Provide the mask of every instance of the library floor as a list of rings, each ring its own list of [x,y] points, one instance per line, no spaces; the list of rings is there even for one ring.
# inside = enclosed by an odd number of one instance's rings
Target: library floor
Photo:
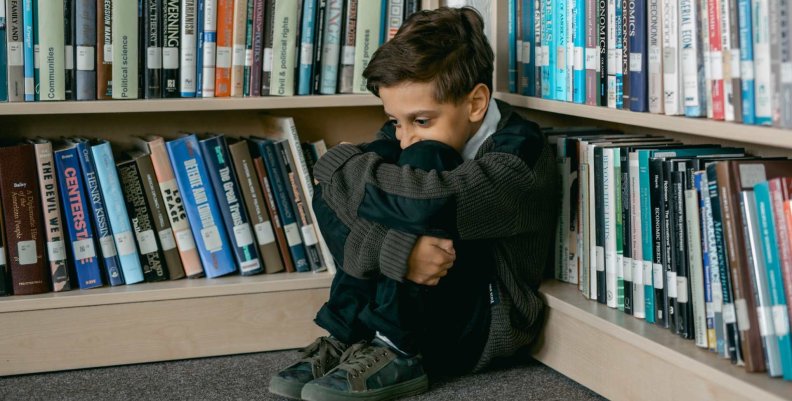
[[[270,376],[298,355],[294,350],[232,356],[61,372],[0,378],[0,400],[78,400],[82,401],[103,400],[279,400],[266,391]],[[521,358],[507,367],[498,368],[484,373],[435,383],[429,392],[411,399],[421,400],[604,400],[600,396],[557,372],[529,358]]]

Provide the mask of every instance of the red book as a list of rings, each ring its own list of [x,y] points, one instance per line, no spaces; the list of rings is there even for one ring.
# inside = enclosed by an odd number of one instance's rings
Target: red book
[[[217,41],[215,79],[215,97],[229,97],[231,92],[232,43],[233,37],[233,28],[234,0],[217,0]]]
[[[787,239],[785,246],[791,250],[790,253],[792,253],[792,178],[786,177],[781,179],[782,192],[783,198],[783,205],[782,209],[778,209],[775,204],[775,199],[773,206],[776,211],[776,216],[781,216],[784,221],[780,225],[786,227]],[[792,289],[792,255],[789,260],[786,259],[782,248],[781,267],[784,286],[784,290],[787,301],[788,313],[792,316]],[[779,226],[778,220],[775,225]],[[773,188],[771,185],[771,192]]]
[[[725,114],[723,71],[722,37],[721,28],[721,16],[722,0],[710,0],[707,2],[708,14],[708,24],[710,52],[711,90],[713,114],[712,118],[716,120],[724,120]]]

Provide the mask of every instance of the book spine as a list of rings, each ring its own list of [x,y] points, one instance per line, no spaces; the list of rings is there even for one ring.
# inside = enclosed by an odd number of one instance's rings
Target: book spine
[[[789,333],[789,323],[784,321],[784,314],[789,315],[789,311],[792,307],[789,300],[792,293],[792,286],[786,277],[792,277],[789,272],[792,272],[792,241],[792,233],[787,223],[787,200],[789,192],[789,186],[790,180],[787,178],[777,178],[769,181],[769,187],[771,198],[771,209],[773,217],[773,224],[775,225],[776,241],[778,248],[778,258],[779,270],[777,273],[779,280],[775,284],[779,286],[786,302],[787,310],[783,311],[778,308],[774,309],[774,322],[778,322],[775,328],[777,333],[783,333],[785,328]],[[783,370],[787,373],[787,368]]]
[[[650,164],[650,174],[652,182],[652,191],[650,195],[653,205],[653,220],[655,268],[660,270],[660,277],[654,282],[655,294],[655,323],[666,328],[672,327],[669,312],[669,305],[673,304],[676,297],[676,290],[675,279],[676,270],[672,270],[672,266],[670,258],[671,251],[670,228],[669,195],[669,182],[665,173],[663,159],[651,159]]]
[[[739,56],[739,31],[737,28],[737,0],[722,0],[721,13],[722,47],[723,57],[724,99],[724,115],[726,121],[731,121],[742,122],[740,79]]]
[[[9,88],[8,83],[8,73],[7,28],[6,5],[6,0],[0,0],[0,102],[4,102],[8,101],[8,92]]]
[[[142,156],[136,159],[137,166],[152,220],[152,228],[156,233],[162,253],[164,264],[167,269],[167,277],[171,280],[181,279],[186,276],[180,258],[172,228],[166,214],[166,208],[163,200],[150,155],[146,153]]]
[[[770,18],[768,21],[770,28],[769,42],[770,52],[770,75],[769,80],[772,84],[768,87],[770,94],[770,107],[772,123],[776,127],[780,126],[780,116],[781,112],[780,105],[780,64],[781,54],[782,50],[781,41],[781,23],[782,13],[779,6],[779,0],[768,2],[769,8],[768,14]]]
[[[707,179],[705,170],[694,173],[695,181],[695,187],[698,193],[699,205],[698,203],[700,221],[702,260],[704,287],[705,309],[706,317],[708,350],[715,352],[717,349],[717,345],[715,311],[715,288],[713,279],[715,267],[711,262],[715,252],[711,245],[714,243],[714,235],[711,229],[711,213],[708,207],[708,202],[709,196]]]
[[[266,207],[261,188],[257,180],[256,173],[252,158],[246,141],[239,141],[229,145],[229,152],[231,156],[240,186],[246,208],[249,214],[258,247],[264,267],[265,273],[276,273],[284,269],[279,253],[273,226]]]
[[[117,164],[118,174],[121,181],[125,202],[130,215],[138,246],[139,254],[144,276],[146,282],[152,282],[168,280],[167,271],[164,266],[164,257],[161,252],[157,237],[152,223],[152,219],[148,203],[145,196],[140,174],[135,160],[130,160]]]
[[[779,0],[778,6],[780,23],[779,26],[780,31],[778,36],[779,40],[779,45],[778,50],[780,54],[780,70],[778,76],[778,84],[779,102],[776,108],[779,110],[779,121],[777,125],[783,128],[792,128],[792,113],[788,112],[792,109],[792,1],[788,0]]]
[[[585,4],[586,0],[570,0],[573,7],[571,13],[573,17],[571,20],[572,24],[572,36],[573,52],[571,56],[573,63],[573,69],[572,100],[576,103],[583,104],[586,100],[586,67],[585,62],[586,36],[586,21]]]
[[[700,20],[701,10],[696,0],[679,0],[679,28],[682,68],[683,94],[685,115],[692,117],[700,117],[706,115],[706,102],[704,98],[704,63],[700,37],[701,31]]]
[[[39,55],[41,63],[44,67],[44,72],[40,86],[40,101],[52,101],[65,100],[65,45],[63,33],[64,29],[64,11],[62,2],[56,1],[38,0],[38,14],[39,22],[37,34],[39,45]]]
[[[220,97],[230,97],[232,55],[233,25],[234,0],[217,0],[217,54],[215,74],[215,96]]]
[[[79,168],[79,158],[76,148],[55,151],[55,159],[60,193],[64,207],[64,217],[71,248],[71,255],[75,270],[78,287],[82,289],[91,288],[102,286],[102,279],[94,241],[92,225],[88,216],[89,211],[84,186]]]
[[[396,34],[404,21],[405,13],[405,0],[388,0],[387,19],[387,37],[383,40],[387,41],[391,40]],[[514,18],[517,18],[516,14]],[[339,7],[341,7],[340,3]]]
[[[542,97],[542,88],[541,84],[542,78],[542,73],[545,57],[542,45],[543,25],[543,15],[542,13],[544,8],[543,4],[544,0],[534,0],[533,31],[533,51],[535,63],[534,64],[533,78],[535,87],[534,96],[538,97]]]
[[[606,304],[609,298],[613,299],[613,292],[608,293],[608,287],[607,283],[608,273],[606,250],[607,246],[606,242],[607,230],[607,208],[605,204],[605,200],[607,196],[605,181],[607,176],[604,171],[604,156],[600,147],[593,150],[592,164],[590,163],[593,173],[593,178],[590,188],[594,197],[594,206],[589,209],[594,219],[592,241],[595,247],[592,257],[596,262],[596,286],[597,302]]]
[[[96,58],[97,80],[97,88],[96,99],[101,100],[112,99],[112,0],[97,0],[96,40],[97,38]]]
[[[254,157],[253,162],[262,190],[262,195],[268,210],[274,230],[279,252],[285,268],[286,272],[294,272],[295,268],[291,257],[281,218],[278,212],[271,185],[262,156],[258,155]],[[251,145],[251,149],[256,149],[257,145]]]
[[[114,85],[112,95],[113,99],[138,99],[138,29],[137,18],[138,10],[136,2],[112,1],[112,39],[113,47],[112,52]]]
[[[261,96],[269,96],[271,92],[272,71],[273,65],[274,26],[275,22],[275,9],[277,1],[284,1],[282,0],[271,0],[266,2],[264,25],[262,70],[261,89]]]
[[[274,40],[272,50],[273,54],[272,73],[270,94],[278,96],[292,96],[294,93],[294,88],[296,41],[296,21],[298,14],[297,2],[277,1],[275,5],[275,17],[273,35]]]
[[[256,274],[263,271],[259,258],[257,247],[254,242],[253,234],[243,202],[239,187],[224,137],[220,136],[214,136],[199,142],[207,167],[209,177],[215,192],[222,195],[218,196],[218,202],[226,231],[232,247],[240,272],[244,275]]]
[[[65,244],[65,235],[62,225],[62,220],[52,147],[50,141],[34,144],[37,164],[38,178],[43,216],[44,227],[46,235],[49,269],[50,267],[52,288],[54,292],[67,291],[71,289]]]
[[[597,6],[598,0],[586,0],[585,7],[585,38],[586,42],[585,57],[586,79],[586,87],[585,91],[586,99],[586,104],[594,106],[599,105],[599,77],[598,73],[599,63],[599,50],[597,44],[597,32],[598,28],[597,13]]]
[[[204,58],[204,20],[205,0],[196,0],[195,36],[196,38],[195,66],[196,66],[195,77],[195,97],[199,98],[203,98],[203,86],[204,74],[203,70]],[[212,81],[214,82],[214,77],[212,77]]]
[[[244,76],[246,60],[246,36],[247,14],[247,0],[235,0],[233,10],[233,24],[232,49],[231,66],[230,97],[242,97],[244,94]]]
[[[710,277],[712,297],[712,306],[714,318],[714,335],[715,339],[714,350],[719,356],[725,354],[725,325],[723,319],[723,292],[721,284],[720,274],[721,270],[720,266],[721,256],[722,236],[722,229],[719,233],[716,229],[712,199],[711,183],[709,179],[709,167],[702,180],[702,195],[704,202],[704,210],[705,224],[707,232],[707,246],[709,253]]]
[[[196,30],[197,18],[196,0],[181,0],[180,19],[179,62],[179,91],[181,97],[195,97],[197,88],[196,81],[196,62],[197,40],[197,34]]]
[[[75,46],[76,3],[71,0],[63,0],[63,8],[64,46],[64,96],[65,100],[76,100],[76,73],[74,64]]]
[[[321,67],[323,56],[323,48],[322,46],[324,34],[325,15],[327,7],[327,0],[318,0],[316,7],[316,13],[314,22],[313,41],[315,45],[313,48],[312,59],[313,65],[317,67],[312,69],[308,84],[310,94],[318,94],[321,89]]]
[[[615,192],[614,167],[611,149],[602,149],[602,182],[603,214],[603,219],[604,225],[598,227],[603,227],[604,235],[605,269],[606,297],[606,302],[609,307],[613,308],[617,308],[617,302],[618,270],[616,252],[616,243]]]
[[[606,105],[610,108],[617,108],[616,82],[617,66],[621,67],[620,58],[617,54],[617,41],[620,49],[621,40],[617,40],[617,24],[620,31],[622,25],[617,23],[617,3],[621,4],[621,0],[608,0],[607,13],[607,46],[608,50],[607,57],[607,101]],[[622,100],[620,96],[619,100]]]
[[[329,0],[325,9],[325,14],[322,49],[320,94],[335,94],[337,87],[338,68],[340,60],[341,44],[341,36],[343,9],[343,0]],[[390,20],[395,17],[391,14]],[[398,9],[401,11],[401,4]],[[395,10],[391,9],[392,14]]]
[[[611,192],[613,196],[611,203],[611,207],[613,214],[611,226],[614,230],[612,236],[616,238],[613,245],[615,257],[616,283],[616,307],[621,311],[625,311],[624,303],[625,293],[625,288],[627,285],[624,268],[624,258],[623,235],[624,222],[622,218],[622,200],[620,152],[618,148],[614,149],[609,149],[612,175],[612,188]],[[631,286],[631,273],[629,286]]]
[[[250,96],[261,96],[261,88],[263,60],[264,21],[265,17],[264,12],[264,0],[254,0],[253,15],[252,58],[250,88]]]
[[[104,199],[113,240],[118,256],[124,280],[127,285],[144,281],[143,271],[136,246],[129,214],[125,203],[115,162],[109,142],[103,142],[90,147],[95,166],[101,192]]]
[[[161,0],[146,0],[146,4],[144,10],[144,15],[145,53],[139,56],[145,57],[144,95],[146,99],[155,98],[162,98],[162,92],[161,88],[162,80],[162,37],[163,33],[161,28],[162,8]]]
[[[621,48],[622,80],[621,89],[622,105],[621,109],[630,110],[630,61],[629,16],[629,0],[622,0],[621,5]]]
[[[617,188],[619,191],[617,194],[617,227],[622,227],[617,232],[617,252],[621,251],[623,282],[623,298],[621,304],[625,313],[631,315],[633,314],[633,290],[634,286],[633,281],[631,235],[631,226],[630,211],[631,201],[629,189],[630,185],[629,176],[629,167],[626,149],[618,149],[614,152],[617,155],[619,166],[616,170],[620,173],[617,177]]]
[[[557,242],[556,259],[555,263],[556,279],[566,282],[570,282],[569,271],[567,268],[567,262],[570,255],[569,250],[569,241],[566,231],[569,226],[569,217],[570,211],[568,205],[571,194],[569,178],[570,164],[570,160],[566,158],[565,143],[561,138],[556,146],[558,151],[557,158],[557,163],[560,168],[562,194],[560,214],[557,220]]]
[[[251,96],[251,89],[253,58],[253,45],[254,26],[255,12],[255,0],[247,0],[246,8],[245,31],[245,45],[244,60],[242,89],[243,93],[242,96],[247,97]]]
[[[91,214],[99,247],[99,259],[105,270],[109,283],[113,286],[125,284],[123,278],[117,251],[109,224],[105,202],[100,191],[98,179],[95,166],[88,145],[84,142],[76,143],[80,164],[80,169],[82,173]]]
[[[517,0],[508,0],[507,5],[507,41],[508,45],[507,52],[507,62],[508,66],[507,75],[507,88],[510,93],[517,93],[518,59],[517,50],[519,45],[517,35]],[[559,0],[564,2],[567,0]]]
[[[753,35],[754,67],[755,78],[754,82],[755,104],[755,123],[763,125],[772,125],[772,101],[773,85],[771,71],[770,24],[769,5],[770,0],[753,0],[753,19],[752,23]]]
[[[163,62],[162,85],[162,96],[165,98],[173,98],[180,97],[179,85],[180,81],[180,54],[181,38],[180,34],[181,10],[179,0],[164,0],[163,9],[163,25],[162,23],[163,37],[162,62]]]
[[[357,15],[358,0],[345,0],[345,5],[343,26],[344,30],[343,37],[341,62],[340,63],[339,88],[339,93],[352,93],[353,89],[356,39]]]
[[[663,13],[662,4],[663,0],[649,0],[648,7],[648,15],[647,24],[648,28],[647,37],[648,41],[647,45],[648,59],[647,65],[648,71],[648,109],[650,113],[665,114],[665,104],[663,62]]]
[[[8,101],[13,102],[21,102],[25,100],[24,95],[24,40],[22,0],[6,0],[6,7],[7,12],[6,16],[7,42],[7,75]]]
[[[676,325],[676,332],[685,339],[695,339],[696,332],[694,326],[693,306],[694,296],[690,289],[692,278],[690,274],[690,266],[688,262],[689,251],[687,244],[685,197],[684,164],[672,173],[672,191],[670,201],[673,205],[671,209],[673,248],[674,246],[673,258],[670,263],[676,263],[676,280],[672,283],[669,279],[669,286],[676,286],[676,302],[673,315]]]
[[[654,26],[651,19],[647,19],[647,5],[645,1],[630,0],[628,18],[629,53],[630,87],[630,110],[641,112],[649,111],[649,103],[652,97],[649,77],[652,75],[648,65],[649,58],[647,52],[647,35],[650,39],[655,34],[654,42],[659,45],[658,35],[659,31],[658,15],[655,2],[654,16],[655,20]],[[659,94],[655,89],[655,108],[659,103]],[[654,85],[659,84],[659,71],[656,71]],[[659,51],[659,46],[655,47]]]
[[[723,59],[721,27],[721,14],[722,0],[707,0],[707,14],[709,41],[709,50],[711,77],[710,83],[711,91],[711,99],[713,114],[712,118],[716,120],[725,120],[725,113],[723,77]]]
[[[35,65],[34,54],[34,38],[35,34],[34,27],[34,0],[22,0],[23,16],[24,48],[24,97],[26,102],[30,102],[35,101],[35,88],[34,69]]]
[[[706,107],[706,117],[712,119],[714,114],[712,98],[712,53],[710,49],[709,24],[709,0],[697,0],[696,3],[699,21],[697,23],[699,31],[699,36],[701,52],[703,59],[704,74],[701,83],[704,89],[701,96],[702,107]]]
[[[598,45],[600,50],[599,59],[599,105],[604,106],[608,106],[608,85],[610,49],[609,48],[609,8],[611,5],[609,0],[597,0]]]
[[[567,100],[567,53],[567,0],[556,0],[553,9],[554,14],[553,17],[554,21],[553,28],[554,47],[550,50],[555,54],[555,64],[552,72],[554,75],[554,86],[552,98],[556,100],[565,101]]]
[[[197,140],[194,134],[165,143],[167,148],[188,218],[196,243],[206,276],[212,278],[231,273],[236,271],[236,264],[232,255],[221,216],[217,204],[216,196],[210,183],[205,163],[201,154]]]
[[[648,151],[638,151],[639,174],[640,212],[643,261],[644,295],[645,295],[645,318],[648,323],[655,323],[655,294],[654,290],[655,286],[662,286],[662,278],[660,273],[661,267],[654,263],[653,230],[655,219],[652,209],[651,200],[649,196],[649,190],[651,183],[649,175],[648,160]]]
[[[366,82],[363,78],[362,74],[380,43],[379,36],[381,20],[376,17],[382,14],[382,6],[381,2],[375,1],[361,1],[358,5],[358,14],[356,20],[356,39],[353,87],[353,93],[368,93]]]
[[[555,76],[554,72],[556,55],[555,47],[554,22],[553,0],[543,0],[542,15],[542,37],[541,41],[543,57],[542,74],[541,80],[542,98],[549,99],[553,99],[555,92],[555,86],[554,82]]]
[[[97,35],[97,0],[78,0],[74,6],[76,15],[75,26],[75,39],[74,60],[76,87],[76,100],[95,100],[97,95],[97,69],[96,65]]]
[[[641,210],[640,197],[639,166],[637,156],[634,152],[630,152],[628,159],[629,166],[630,218],[631,236],[630,234],[632,263],[632,279],[633,283],[632,298],[632,306],[633,314],[636,318],[645,319],[646,315],[645,286],[647,282],[651,285],[651,277],[644,276],[643,250],[642,237],[643,223],[640,216]]]
[[[783,178],[783,204],[781,216],[786,228],[786,232],[789,237],[787,241],[786,247],[792,248],[792,218],[789,216],[792,216],[792,179],[788,178]],[[784,279],[784,282],[787,300],[788,310],[789,316],[792,317],[792,302],[788,301],[792,298],[792,279]],[[783,274],[785,278],[789,278],[792,277],[792,261],[787,262],[782,256],[782,260]]]
[[[740,52],[739,56],[741,80],[742,106],[743,124],[756,124],[755,115],[754,59],[753,54],[753,35],[752,0],[738,0],[738,14]]]
[[[693,309],[694,335],[696,345],[702,348],[708,348],[708,321],[712,321],[708,318],[707,305],[708,299],[706,285],[709,281],[705,276],[704,261],[701,232],[701,228],[699,192],[696,186],[700,187],[701,176],[699,174],[694,180],[693,188],[685,190],[685,226],[686,232],[691,293]]]
[[[662,19],[662,59],[663,81],[663,99],[665,114],[670,115],[680,115],[684,114],[682,81],[680,75],[682,71],[680,50],[679,29],[679,3],[674,0],[660,0]]]
[[[518,16],[520,19],[520,28],[521,46],[518,50],[521,58],[521,66],[518,85],[519,93],[525,96],[535,96],[535,83],[533,79],[535,64],[535,53],[533,50],[534,43],[533,28],[533,24],[535,12],[533,8],[535,0],[520,0],[521,12]]]

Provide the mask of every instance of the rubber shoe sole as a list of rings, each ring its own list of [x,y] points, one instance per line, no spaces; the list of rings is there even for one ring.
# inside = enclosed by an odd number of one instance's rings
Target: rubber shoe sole
[[[284,379],[278,376],[271,377],[271,379],[268,391],[273,394],[296,400],[301,400],[301,393],[306,383],[301,383]]]
[[[309,401],[345,401],[349,400],[366,401],[383,401],[390,400],[417,395],[426,392],[429,387],[429,383],[427,375],[423,375],[414,379],[381,389],[358,392],[346,392],[333,389],[314,384],[310,382],[304,386],[301,395],[302,400]]]

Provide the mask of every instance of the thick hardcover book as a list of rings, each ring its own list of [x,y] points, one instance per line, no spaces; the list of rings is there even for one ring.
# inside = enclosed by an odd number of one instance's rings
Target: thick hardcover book
[[[149,204],[146,198],[136,159],[132,159],[117,163],[118,174],[121,181],[124,197],[134,230],[144,277],[146,282],[168,280],[168,273],[164,263],[164,259],[154,226]]]
[[[262,190],[262,194],[270,216],[270,221],[272,222],[277,244],[281,259],[283,262],[286,272],[294,272],[295,268],[290,254],[287,240],[285,234],[284,227],[275,202],[274,193],[262,156],[259,151],[259,146],[253,140],[248,140],[248,144],[259,181]]]
[[[792,178],[783,178],[781,182],[779,190],[774,191],[774,207],[782,212],[775,214],[778,226],[784,226],[784,228],[779,228],[779,241],[785,242],[780,246],[782,269],[782,273],[785,278],[784,282],[789,316],[792,317],[792,285],[792,217],[792,202],[789,201],[792,199]],[[775,206],[779,200],[780,195],[781,206]],[[771,186],[773,184],[771,179]]]
[[[112,0],[97,0],[97,31],[96,36],[97,40],[96,55],[97,81],[97,93],[96,95],[98,100],[107,100],[112,98],[112,65],[113,61],[112,50]]]
[[[379,17],[382,13],[382,6],[381,2],[375,1],[360,1],[358,4],[358,13],[356,21],[355,58],[353,81],[353,93],[368,93],[366,86],[366,82],[362,75],[363,72],[380,43],[380,30],[382,21]]]
[[[41,293],[49,291],[49,270],[45,258],[45,244],[41,212],[38,202],[40,198],[39,188],[37,184],[35,151],[31,144],[0,148],[0,198],[2,199],[4,224],[7,246],[8,258],[14,295],[23,295]]]
[[[76,100],[95,100],[97,95],[97,70],[96,66],[97,48],[97,0],[78,0],[75,5],[75,12],[76,16],[75,27],[75,40],[74,61],[76,84]]]
[[[264,8],[263,49],[261,88],[261,96],[269,96],[271,91],[272,69],[274,61],[273,56],[274,35],[275,13],[276,1],[284,1],[282,0],[268,0]]]
[[[218,196],[218,204],[236,261],[240,271],[244,275],[258,274],[264,270],[259,259],[259,252],[254,240],[254,236],[243,201],[239,183],[230,156],[224,136],[220,135],[213,135],[208,138],[200,140],[199,145],[206,163],[211,183]]]
[[[243,75],[242,89],[244,98],[245,97],[251,96],[251,88],[252,72],[254,47],[253,37],[255,29],[254,27],[255,11],[255,0],[247,0],[246,10],[245,31],[245,43]]]
[[[313,79],[313,61],[315,41],[315,33],[317,0],[305,0],[303,3],[301,24],[300,31],[300,45],[298,75],[298,84],[297,95],[308,95],[312,93]]]
[[[197,88],[196,79],[197,24],[197,0],[181,0],[180,17],[179,70],[179,91],[181,97],[195,97]]]
[[[687,188],[687,161],[677,161],[672,165],[671,188],[672,220],[673,254],[673,263],[676,263],[676,279],[673,283],[669,281],[669,285],[676,285],[676,305],[674,310],[676,327],[675,331],[684,338],[695,339],[693,307],[693,292],[691,288],[691,267],[689,263],[689,254],[690,250],[687,245],[688,241],[686,226],[686,215],[685,192]],[[701,288],[697,287],[697,291]]]
[[[134,2],[112,1],[112,66],[113,86],[112,99],[138,99],[138,17],[138,4]]]
[[[296,49],[297,37],[296,33],[297,26],[296,21],[299,14],[299,10],[297,6],[297,2],[279,0],[275,2],[273,36],[274,40],[272,48],[272,70],[270,86],[270,95],[281,96],[293,96],[295,87],[294,82],[295,75]]]
[[[679,31],[680,27],[679,22],[679,2],[674,0],[661,0],[662,14],[662,60],[664,104],[665,115],[684,115],[684,110],[681,45],[679,38]]]
[[[215,75],[215,96],[220,97],[230,97],[232,53],[234,0],[217,0],[217,53]]]
[[[264,0],[254,0],[253,17],[252,55],[251,75],[250,84],[250,96],[261,96],[261,85],[263,62],[264,21],[265,19],[264,8],[265,10]]]
[[[355,53],[357,18],[358,0],[345,0],[343,28],[342,57],[341,56],[339,83],[339,93],[353,93],[354,69]]]
[[[649,72],[647,46],[647,36],[654,36],[651,33],[647,35],[647,28],[652,22],[647,20],[647,2],[640,0],[630,0],[628,14],[629,56],[629,65],[630,103],[629,108],[633,111],[644,112],[649,111]],[[659,31],[659,27],[655,26],[654,37]],[[655,103],[659,103],[659,95]],[[655,78],[659,80],[659,73]]]
[[[56,178],[55,162],[53,156],[52,144],[43,138],[32,141],[35,151],[39,185],[43,215],[44,228],[46,236],[49,268],[51,273],[52,290],[56,292],[71,290],[68,267],[65,240],[65,233]]]
[[[6,0],[7,46],[7,69],[8,101],[15,102],[21,102],[25,101],[24,92],[25,79],[24,70],[24,37],[23,14],[22,6],[23,0]]]
[[[162,98],[171,98],[180,97],[179,85],[180,79],[180,54],[181,38],[180,34],[181,14],[181,10],[179,0],[164,0],[163,7],[163,25],[162,23],[163,37],[162,62],[163,63],[162,78]]]
[[[233,20],[232,24],[233,32],[231,44],[232,45],[231,64],[230,89],[230,96],[235,97],[242,97],[244,93],[244,78],[246,59],[246,44],[247,6],[247,0],[235,0],[233,10]]]
[[[145,58],[144,93],[145,99],[162,98],[162,59],[163,33],[161,27],[163,13],[162,12],[162,0],[146,0],[144,6],[143,23],[144,29],[142,38],[145,49],[145,53],[138,55]]]
[[[664,181],[663,159],[659,158],[650,159],[649,168],[651,187],[650,197],[652,205],[653,222],[652,227],[652,234],[655,275],[654,285],[655,313],[655,323],[666,328],[671,327],[669,317],[669,305],[673,304],[676,297],[676,286],[670,287],[669,278],[673,277],[675,273],[670,262],[670,243],[668,239],[669,234],[668,230],[670,214],[668,210],[668,181]],[[659,267],[660,273],[656,272]]]
[[[55,150],[55,160],[60,194],[64,208],[64,224],[67,228],[70,247],[66,247],[74,266],[75,275],[71,278],[77,280],[77,285],[80,289],[99,287],[103,284],[94,238],[86,189],[80,169],[79,156],[76,146],[68,144]]]
[[[76,4],[70,0],[63,0],[63,4],[64,42],[64,67],[65,71],[64,80],[64,94],[65,100],[76,100],[76,73],[74,64],[76,11]]]
[[[616,233],[621,237],[617,241],[617,246],[621,246],[623,278],[623,308],[625,313],[632,315],[634,302],[633,292],[634,284],[632,246],[631,236],[632,234],[630,186],[630,175],[629,156],[628,148],[617,148],[614,156],[618,158],[620,175],[618,178],[619,182],[620,193],[617,194],[620,208],[616,212],[621,214],[620,219],[621,230]]]
[[[38,0],[38,29],[36,36],[38,43],[39,62],[41,66],[41,74],[39,92],[41,101],[52,101],[65,100],[65,60],[64,23],[64,8],[63,2],[57,1]]]
[[[704,49],[705,53],[709,51],[711,73],[709,82],[711,89],[711,101],[713,112],[712,118],[716,120],[723,120],[725,117],[725,107],[723,77],[723,60],[721,24],[721,11],[723,0],[707,0],[707,10],[701,10],[707,14],[709,41],[709,49]]]
[[[205,163],[199,147],[197,138],[193,134],[165,143],[188,218],[196,243],[206,276],[212,278],[235,272],[237,269],[219,210],[215,193],[212,187]]]
[[[784,289],[779,249],[780,245],[777,233],[779,229],[775,223],[775,214],[783,212],[783,208],[774,211],[771,190],[769,183],[765,181],[754,185],[754,195],[756,203],[756,213],[758,224],[760,243],[762,247],[764,258],[765,273],[771,302],[771,314],[780,353],[780,358],[783,375],[786,380],[792,380],[792,337],[790,337],[789,321],[786,295]],[[776,192],[780,194],[780,185],[776,184]]]
[[[337,86],[338,68],[340,60],[343,7],[343,0],[328,0],[325,10],[323,29],[322,42],[321,75],[320,94],[335,94],[337,90]],[[393,24],[393,14],[388,22]],[[389,25],[389,33],[393,27]],[[399,11],[402,11],[400,4]]]
[[[131,222],[122,191],[121,185],[111,147],[109,142],[100,140],[92,144],[90,148],[94,162],[101,192],[104,199],[111,231],[113,235],[113,239],[120,262],[124,280],[127,285],[144,281],[142,266],[137,251]]]
[[[136,151],[131,154],[137,165],[143,187],[146,200],[148,204],[152,219],[153,230],[156,232],[164,258],[165,265],[167,269],[169,279],[174,280],[185,277],[185,273],[182,265],[171,225],[166,215],[167,211],[156,176],[152,160],[148,152]]]
[[[753,37],[752,0],[738,0],[738,17],[740,52],[739,57],[741,80],[742,106],[743,124],[755,124],[755,96],[754,79],[755,73],[753,51]]]
[[[318,94],[321,89],[321,69],[323,54],[323,49],[322,45],[323,41],[325,18],[324,18],[327,8],[327,0],[319,0],[316,6],[315,26],[314,35],[314,42],[316,45],[313,49],[313,53],[312,57],[313,63],[316,68],[313,67],[310,88],[310,94]],[[354,58],[352,62],[354,64]]]
[[[182,265],[187,277],[198,277],[204,273],[186,212],[170,160],[164,141],[161,137],[149,136],[139,142],[139,147],[150,154],[159,187],[168,218],[176,241],[176,246],[179,251]]]
[[[4,224],[0,218],[0,296],[7,296],[13,294],[11,281],[12,282],[10,270],[6,256],[7,254],[5,246],[6,242]],[[0,207],[0,213],[1,211],[1,205]]]
[[[261,187],[257,178],[254,164],[247,141],[241,140],[231,143],[228,147],[240,185],[240,189],[243,197],[245,206],[249,214],[250,220],[264,267],[265,273],[275,273],[283,270],[284,266],[280,256],[273,228]]]
[[[98,253],[106,274],[105,278],[114,286],[125,284],[112,231],[108,221],[108,212],[105,201],[102,195],[95,165],[89,145],[86,140],[75,139],[69,141],[76,145],[79,157],[80,165],[88,197],[88,202],[93,220],[94,227],[99,246]]]
[[[284,170],[282,159],[273,141],[266,139],[250,138],[259,148],[259,152],[262,156],[272,188],[273,195],[283,227],[290,253],[294,264],[295,270],[299,272],[310,271],[310,267],[301,235],[298,221],[295,212],[293,200],[289,196],[290,190],[287,176]]]
[[[663,30],[662,0],[648,0],[647,35],[647,55],[648,59],[647,63],[648,75],[648,109],[650,113],[665,114],[664,106],[663,69]]]
[[[698,1],[692,0],[679,0],[679,27],[680,47],[682,71],[681,75],[683,83],[683,95],[685,115],[692,117],[702,117],[706,115],[708,101],[706,94],[704,52],[701,39],[702,29],[701,21],[702,17],[702,10]]]

